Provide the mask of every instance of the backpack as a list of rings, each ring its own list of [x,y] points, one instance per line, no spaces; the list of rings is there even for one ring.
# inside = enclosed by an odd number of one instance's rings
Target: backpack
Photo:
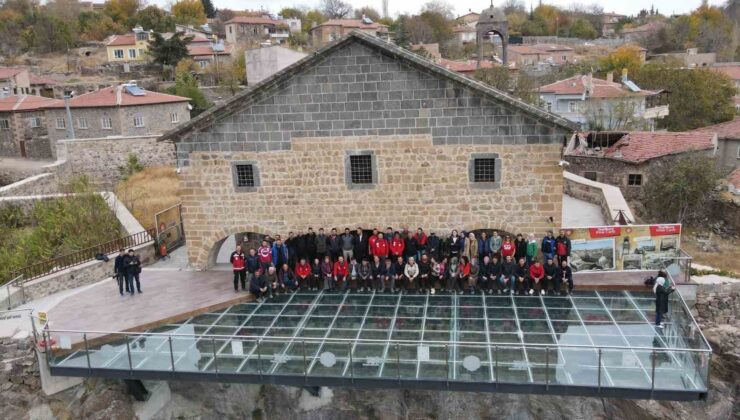
[[[651,276],[647,278],[646,278],[644,282],[644,284],[646,287],[650,287],[654,286],[656,281],[655,277]]]

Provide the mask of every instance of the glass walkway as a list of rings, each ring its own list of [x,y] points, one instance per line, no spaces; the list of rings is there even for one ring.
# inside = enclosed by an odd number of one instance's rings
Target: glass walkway
[[[92,376],[128,379],[190,380],[316,386],[450,390],[485,392],[505,392],[682,400],[704,399],[707,392],[710,348],[679,294],[674,292],[664,331],[653,327],[655,300],[650,293],[592,291],[566,296],[416,295],[304,292],[278,296],[264,302],[235,305],[223,310],[199,315],[141,333],[86,332],[49,330],[44,333],[58,344],[47,356],[53,375]]]

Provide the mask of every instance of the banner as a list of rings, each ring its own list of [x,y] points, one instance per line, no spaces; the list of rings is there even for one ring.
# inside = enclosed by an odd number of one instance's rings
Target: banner
[[[603,226],[576,228],[564,228],[571,241],[571,253],[570,264],[574,272],[581,271],[645,270],[658,270],[661,266],[661,260],[677,257],[679,253],[681,228],[681,224],[664,224],[660,225]]]

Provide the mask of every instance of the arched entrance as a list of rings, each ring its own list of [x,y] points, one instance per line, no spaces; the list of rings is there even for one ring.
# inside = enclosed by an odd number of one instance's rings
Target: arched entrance
[[[476,37],[478,57],[478,62],[479,66],[483,55],[484,40],[488,40],[493,44],[493,37],[498,36],[501,40],[501,59],[504,66],[508,64],[507,57],[508,35],[508,21],[503,11],[492,6],[481,12],[478,22],[476,24]]]

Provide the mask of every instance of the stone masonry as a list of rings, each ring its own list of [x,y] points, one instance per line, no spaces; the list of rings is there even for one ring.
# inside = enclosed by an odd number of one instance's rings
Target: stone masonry
[[[160,140],[174,140],[182,173],[183,214],[188,240],[189,263],[198,268],[206,268],[214,261],[215,244],[232,233],[249,232],[277,234],[322,227],[420,226],[445,236],[453,229],[477,229],[488,228],[537,233],[560,226],[563,188],[562,171],[558,165],[564,140],[573,128],[568,121],[436,65],[412,53],[363,33],[355,33],[286,69],[163,136]],[[348,185],[346,157],[350,154],[371,154],[373,163],[373,183],[360,189]],[[496,181],[484,188],[472,182],[469,173],[474,158],[496,157]],[[254,188],[235,188],[231,165],[239,161],[252,163],[259,181]]]

